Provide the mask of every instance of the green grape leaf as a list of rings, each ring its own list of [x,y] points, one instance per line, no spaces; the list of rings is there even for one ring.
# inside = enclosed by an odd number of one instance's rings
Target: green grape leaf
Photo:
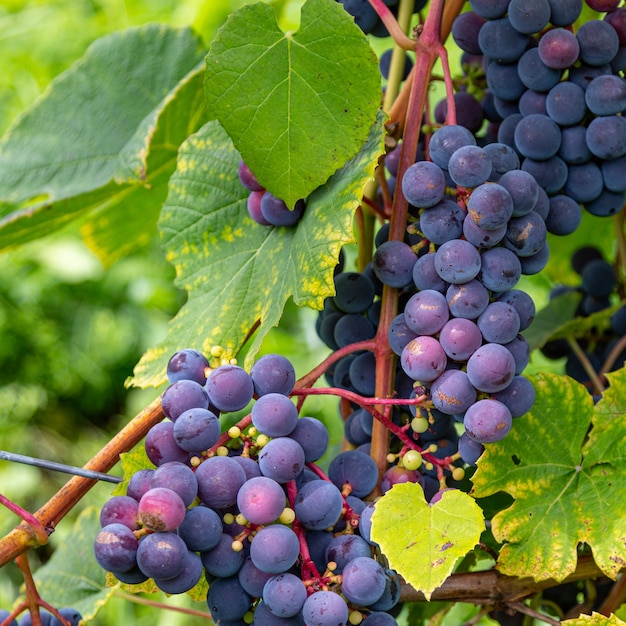
[[[372,520],[371,538],[377,543],[390,564],[405,580],[417,590],[422,591],[428,601],[434,590],[442,584],[452,572],[456,562],[477,544],[485,527],[482,511],[472,497],[458,490],[443,491],[441,500],[431,506],[426,502],[421,486],[416,483],[404,483],[396,485],[377,501]]]
[[[0,141],[0,247],[11,247],[48,234],[78,218],[90,220],[84,231],[85,238],[107,263],[150,241],[156,233],[156,221],[167,192],[167,181],[175,168],[178,145],[207,120],[203,102],[203,70],[201,41],[189,30],[154,24],[116,33],[95,41],[79,61],[52,82],[45,94],[19,119]]]
[[[569,619],[561,622],[562,626],[626,626],[626,622],[622,621],[615,615],[607,616],[594,612],[590,615],[586,615],[582,614],[578,617],[573,619]]]
[[[60,543],[47,563],[36,571],[34,576],[38,591],[43,598],[56,608],[71,607],[79,611],[86,621],[91,621],[100,609],[113,595],[114,590],[106,587],[106,573],[96,562],[93,552],[94,540],[100,529],[99,510],[95,507],[87,507],[78,517],[71,532],[71,540]]]
[[[257,224],[249,217],[246,200],[248,193],[239,183],[237,171],[240,157],[226,133],[215,121],[207,124],[181,146],[177,170],[170,181],[170,191],[159,222],[167,257],[177,268],[176,285],[189,291],[189,300],[170,323],[166,339],[144,355],[135,370],[134,385],[158,385],[165,381],[165,372],[168,359],[178,348],[194,346],[208,354],[212,346],[221,345],[227,357],[235,357],[258,324],[258,329],[247,352],[245,366],[249,367],[265,336],[279,321],[286,301],[291,295],[297,305],[321,309],[324,298],[334,294],[333,272],[342,246],[353,240],[352,225],[354,212],[361,200],[363,189],[372,176],[383,141],[382,113],[360,152],[307,198],[307,206],[303,217],[295,227],[268,227]]]
[[[300,29],[295,32],[283,32],[278,26],[273,6],[261,2],[248,5],[231,15],[213,41],[207,57],[205,92],[209,111],[216,117],[232,139],[235,146],[263,186],[292,207],[298,199],[306,197],[358,151],[367,138],[380,102],[381,83],[376,56],[362,32],[341,5],[333,0],[307,0],[302,8]]]
[[[503,543],[497,565],[503,574],[532,578],[537,581],[552,578],[560,582],[576,569],[578,544],[585,543],[590,547],[598,567],[613,580],[626,564],[626,505],[621,488],[626,482],[626,371],[622,370],[607,375],[610,385],[596,406],[585,388],[568,377],[545,374],[530,377],[536,389],[536,403],[530,412],[514,421],[513,428],[504,440],[487,446],[472,480],[474,484],[473,494],[479,498],[503,491],[515,498],[513,504],[492,517],[492,529],[496,540]]]

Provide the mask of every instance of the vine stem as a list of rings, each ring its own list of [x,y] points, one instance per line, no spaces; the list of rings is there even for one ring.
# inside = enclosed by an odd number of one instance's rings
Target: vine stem
[[[560,626],[561,622],[545,614],[535,610],[531,608],[520,602],[511,602],[506,605],[516,611],[522,613],[531,617],[552,625],[553,626]]]
[[[595,394],[600,395],[604,392],[604,386],[588,358],[576,340],[572,338],[567,339],[568,344],[580,362],[589,378],[594,390]]]
[[[615,613],[620,606],[626,602],[626,575],[622,574],[620,578],[615,582],[606,598],[604,600],[598,610],[599,613],[608,617],[613,613]]]
[[[119,460],[119,455],[130,450],[143,439],[152,426],[163,420],[165,416],[161,408],[160,395],[120,431],[83,467],[87,469],[107,473]],[[46,534],[50,535],[57,525],[76,504],[98,481],[93,479],[76,476],[71,479],[45,504],[33,515],[46,530]],[[0,540],[0,567],[32,548],[43,545],[32,526],[23,522]]]
[[[128,593],[120,589],[115,589],[114,595],[122,599],[146,606],[182,613],[187,615],[199,617],[210,621],[212,618],[210,614],[202,611],[170,605],[147,599],[137,595]]]

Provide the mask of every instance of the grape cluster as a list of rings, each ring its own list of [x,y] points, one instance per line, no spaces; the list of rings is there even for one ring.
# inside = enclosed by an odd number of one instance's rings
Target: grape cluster
[[[452,30],[455,41],[471,58],[475,68],[479,63],[486,79],[486,93],[493,105],[491,120],[496,124],[487,135],[496,134],[496,140],[515,149],[521,159],[521,169],[531,174],[550,197],[550,210],[545,222],[549,232],[562,236],[575,231],[581,220],[581,205],[596,216],[611,216],[623,208],[626,194],[626,121],[622,114],[626,108],[626,82],[623,76],[626,65],[626,8],[618,8],[620,2],[587,2],[591,6],[607,12],[603,19],[589,20],[573,33],[570,27],[581,14],[582,0],[532,0],[503,0],[499,2],[471,0],[472,10],[458,17]],[[478,80],[474,87],[484,87]],[[481,74],[475,71],[470,78]]]
[[[66,607],[58,609],[59,613],[66,621],[71,626],[77,626],[82,619],[82,615],[77,610],[70,607]],[[61,620],[44,609],[40,609],[40,617],[42,626],[62,626]],[[7,623],[7,626],[32,626],[32,618],[29,611],[20,618],[19,622],[14,619]],[[6,610],[0,609],[0,623],[2,623],[9,617],[10,613]]]
[[[299,624],[327,626],[342,624],[396,624],[392,614],[400,599],[400,578],[378,561],[363,514],[369,505],[363,499],[375,488],[379,473],[372,458],[356,450],[341,452],[330,463],[327,476],[314,463],[326,453],[330,439],[325,425],[314,417],[301,416],[289,396],[295,384],[295,371],[288,359],[272,353],[257,360],[249,373],[230,362],[211,369],[207,357],[188,348],[171,357],[167,372],[170,385],[162,394],[162,409],[168,419],[153,427],[146,437],[145,450],[154,468],[141,469],[131,476],[125,494],[111,497],[100,510],[101,529],[94,542],[94,552],[99,565],[124,583],[135,584],[151,579],[165,593],[184,593],[195,587],[204,575],[209,583],[207,603],[216,624]],[[246,407],[255,399],[249,416],[221,434],[220,416]]]
[[[578,249],[572,256],[572,267],[580,277],[580,283],[577,287],[561,285],[554,287],[551,294],[551,299],[562,297],[566,294],[576,292],[581,296],[576,312],[576,317],[585,317],[605,310],[612,306],[612,298],[618,297],[619,286],[616,273],[612,265],[605,260],[601,251],[593,246],[585,246]],[[607,328],[597,328],[588,335],[578,341],[587,363],[597,375],[622,368],[626,360],[626,347],[624,339],[626,335],[626,305],[611,315]],[[590,372],[585,367],[579,355],[574,352],[570,343],[565,338],[549,341],[542,349],[543,354],[551,359],[566,358],[565,373],[585,385],[590,385]],[[591,386],[590,391],[595,392]]]
[[[299,222],[303,215],[307,204],[304,199],[298,200],[294,208],[290,210],[285,202],[263,188],[247,165],[241,160],[238,170],[239,181],[250,192],[247,202],[247,207],[250,217],[259,224],[266,226],[293,226]]]

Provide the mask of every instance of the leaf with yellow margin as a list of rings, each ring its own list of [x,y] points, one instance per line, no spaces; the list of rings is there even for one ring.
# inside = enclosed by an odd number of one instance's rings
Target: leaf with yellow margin
[[[579,617],[561,622],[562,626],[626,626],[626,623],[619,619],[616,615],[606,616],[593,612],[591,616],[587,615],[580,615]]]
[[[568,377],[545,374],[530,377],[536,389],[536,403],[529,413],[515,421],[512,429],[503,441],[486,446],[473,479],[475,497],[480,498],[502,491],[514,497],[514,504],[493,516],[492,529],[496,540],[503,543],[497,566],[502,573],[522,577],[531,577],[537,581],[552,578],[560,582],[575,570],[577,562],[577,548],[582,542],[590,546],[597,565],[609,577],[615,579],[619,571],[626,566],[626,502],[623,488],[626,483],[626,373],[623,369],[608,375],[610,386],[596,406],[585,388]]]
[[[418,483],[404,483],[396,485],[377,501],[372,519],[371,539],[379,545],[392,568],[417,590],[422,591],[428,600],[434,590],[442,584],[452,572],[456,562],[477,544],[485,527],[482,511],[472,497],[458,490],[450,490],[443,492],[441,499],[432,506],[426,502],[422,488]]]
[[[240,157],[225,131],[214,121],[207,124],[181,146],[177,169],[170,181],[169,193],[159,224],[168,260],[175,265],[177,275],[176,284],[188,292],[188,301],[170,323],[166,339],[144,355],[135,370],[134,385],[158,385],[164,382],[167,362],[174,352],[184,347],[193,347],[208,354],[212,346],[220,345],[228,357],[236,357],[257,323],[258,328],[246,355],[246,367],[250,365],[265,336],[279,322],[287,298],[292,297],[297,305],[321,309],[325,298],[334,294],[333,272],[342,246],[353,240],[352,226],[354,213],[361,200],[364,188],[372,176],[383,145],[383,117],[382,113],[359,153],[308,197],[304,217],[294,227],[271,227],[259,225],[250,218],[247,209],[247,192],[239,182],[237,173]]]

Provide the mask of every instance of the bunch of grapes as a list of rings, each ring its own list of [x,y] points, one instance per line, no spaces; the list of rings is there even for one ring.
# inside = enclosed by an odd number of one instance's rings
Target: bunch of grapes
[[[223,364],[213,369],[203,354],[187,349],[174,354],[167,368],[170,385],[162,395],[162,408],[168,419],[153,427],[146,437],[145,450],[154,467],[140,470],[129,479],[125,495],[113,496],[101,509],[101,529],[93,545],[98,564],[126,584],[138,584],[151,578],[164,593],[184,593],[198,585],[204,573],[209,583],[207,604],[216,624],[317,624],[322,626],[351,623],[368,625],[397,623],[390,613],[398,606],[401,585],[398,575],[384,565],[369,537],[369,519],[374,508],[363,500],[376,486],[378,471],[372,458],[356,450],[342,452],[331,461],[327,476],[314,463],[326,453],[330,439],[325,424],[313,417],[300,416],[290,396],[295,382],[294,368],[286,358],[273,354],[259,358],[249,373],[234,364]],[[244,409],[255,398],[250,415],[221,434],[220,415]]]
[[[65,607],[58,610],[59,613],[70,626],[77,626],[82,619],[82,615],[77,610],[70,607]],[[39,613],[42,626],[63,626],[61,620],[57,617],[44,609],[40,609]],[[20,618],[19,622],[14,619],[7,622],[7,626],[32,626],[32,617],[28,611]],[[0,623],[4,623],[11,614],[7,611],[0,608]]]

